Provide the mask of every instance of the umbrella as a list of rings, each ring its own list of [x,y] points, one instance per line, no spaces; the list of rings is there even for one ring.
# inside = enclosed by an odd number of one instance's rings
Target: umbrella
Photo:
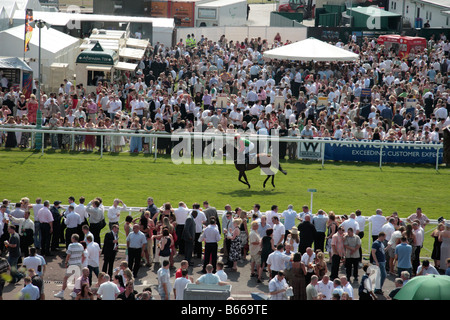
[[[409,280],[407,284],[403,286],[395,296],[395,300],[450,300],[450,277],[446,275],[426,275],[424,276],[418,276],[413,278]]]

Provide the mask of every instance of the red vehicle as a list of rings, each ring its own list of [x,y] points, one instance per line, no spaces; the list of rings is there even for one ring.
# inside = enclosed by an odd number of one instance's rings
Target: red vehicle
[[[378,45],[384,45],[386,51],[390,51],[388,50],[394,49],[396,53],[401,59],[408,58],[409,54],[414,54],[418,52],[422,52],[427,46],[427,42],[425,38],[419,37],[415,37],[395,35],[382,35],[377,39]]]
[[[278,7],[278,12],[301,13],[305,14],[304,15],[304,19],[309,19],[307,18],[311,17],[312,11],[312,0],[280,0],[280,3]]]

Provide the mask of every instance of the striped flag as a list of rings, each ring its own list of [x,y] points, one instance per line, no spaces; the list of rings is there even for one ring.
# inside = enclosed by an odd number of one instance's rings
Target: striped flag
[[[26,9],[25,26],[24,48],[25,53],[26,52],[29,51],[29,43],[31,39],[33,30],[33,27],[30,26],[30,22],[33,21],[33,10],[31,9]]]

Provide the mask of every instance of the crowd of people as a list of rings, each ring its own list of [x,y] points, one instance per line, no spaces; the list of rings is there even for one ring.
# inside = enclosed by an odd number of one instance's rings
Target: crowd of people
[[[66,78],[57,92],[42,92],[40,106],[45,127],[62,129],[126,131],[131,135],[108,137],[89,135],[47,134],[46,147],[92,151],[102,146],[107,151],[150,152],[154,142],[150,137],[132,137],[133,132],[173,132],[177,130],[191,131],[240,132],[287,137],[398,141],[442,142],[444,130],[450,123],[450,96],[448,76],[450,68],[449,50],[450,44],[445,34],[428,39],[428,46],[423,50],[412,50],[408,57],[401,59],[394,49],[389,50],[377,44],[376,38],[357,39],[351,35],[345,43],[340,40],[332,44],[359,54],[360,60],[348,63],[300,62],[264,59],[263,54],[265,50],[290,43],[278,37],[270,44],[266,39],[256,38],[233,41],[222,36],[216,41],[202,37],[196,41],[192,35],[187,42],[182,39],[172,48],[158,43],[149,47],[136,72],[125,74],[119,79],[98,78],[96,90],[88,93],[82,83],[74,85]],[[0,94],[0,124],[9,126],[34,125],[39,104],[34,93],[28,99],[13,87],[5,87]],[[30,132],[3,132],[0,137],[4,147],[30,147]],[[296,143],[290,147],[286,144],[280,145],[280,155],[296,158]],[[155,148],[170,153],[170,143],[161,138]],[[364,102],[361,93],[365,89],[371,90],[369,102]]]
[[[55,298],[63,298],[70,282],[73,286],[68,295],[77,300],[156,299],[150,285],[139,293],[133,288],[141,267],[159,264],[157,276],[159,298],[163,300],[183,300],[184,289],[188,283],[219,285],[231,284],[227,273],[238,272],[238,262],[243,262],[246,268],[250,268],[250,278],[261,284],[267,281],[270,299],[314,300],[375,299],[380,295],[388,272],[395,276],[396,291],[388,294],[392,300],[409,278],[429,274],[450,274],[450,223],[439,217],[439,224],[431,234],[434,239],[432,257],[434,265],[427,260],[420,261],[420,254],[424,241],[424,228],[430,221],[420,208],[405,219],[399,219],[397,212],[385,216],[380,208],[371,217],[363,217],[360,210],[339,217],[332,211],[319,210],[314,215],[305,204],[298,213],[291,204],[282,212],[276,204],[264,212],[258,203],[248,210],[226,204],[222,213],[206,201],[188,206],[181,200],[175,208],[169,202],[158,207],[151,196],[135,218],[128,213],[127,206],[119,199],[115,199],[110,207],[106,209],[100,196],[86,203],[85,198],[80,196],[77,204],[74,197],[68,197],[69,204],[63,208],[60,201],[51,202],[38,198],[32,205],[27,197],[11,206],[7,198],[3,201],[0,211],[0,253],[0,298],[6,280],[15,284],[24,278],[24,286],[20,299],[45,299],[43,278],[46,271],[46,259],[59,251],[64,251],[63,264],[66,270],[61,291],[55,294]],[[364,236],[367,221],[371,222],[372,249],[369,254],[370,264],[363,260],[361,240]],[[195,281],[189,273],[195,259],[202,261],[202,275]],[[126,240],[125,260],[117,262],[116,257],[122,244],[120,238],[123,232]],[[369,267],[378,269],[379,280],[375,289],[369,278]],[[175,257],[181,261],[173,279],[171,272],[175,267]],[[352,283],[359,284],[358,297],[354,293]],[[357,274],[362,267],[364,272],[360,282]],[[341,266],[346,274],[339,274]]]

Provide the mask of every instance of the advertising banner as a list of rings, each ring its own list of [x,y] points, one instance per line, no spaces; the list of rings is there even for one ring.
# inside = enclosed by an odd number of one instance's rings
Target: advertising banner
[[[436,149],[431,147],[419,147],[420,144],[404,143],[404,146],[383,146],[382,151],[382,163],[412,163],[419,164],[423,163],[436,164]],[[335,143],[330,143],[325,145],[324,156],[324,160],[345,161],[372,162],[379,162],[380,158],[380,145],[374,145],[343,144]],[[442,148],[439,152],[439,163],[442,163],[443,157]]]

